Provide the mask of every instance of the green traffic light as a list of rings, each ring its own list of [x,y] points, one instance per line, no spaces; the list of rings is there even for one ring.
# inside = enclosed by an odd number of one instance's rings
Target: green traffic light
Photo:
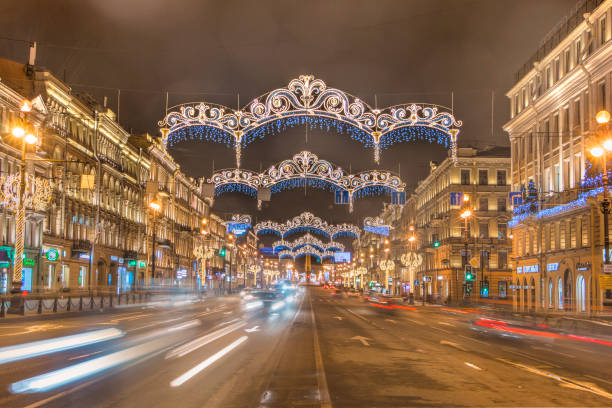
[[[440,246],[440,242],[438,241],[436,241],[433,243],[433,247],[434,247],[436,248]]]
[[[220,256],[224,257],[226,253],[225,248],[222,248],[219,253],[220,255]]]

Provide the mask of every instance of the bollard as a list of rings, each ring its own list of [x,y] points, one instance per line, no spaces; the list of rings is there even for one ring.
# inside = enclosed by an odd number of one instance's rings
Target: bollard
[[[70,311],[71,309],[71,296],[68,296],[67,311]]]
[[[113,296],[114,295],[110,294],[109,299],[109,307],[113,308],[111,307],[113,307],[112,299],[113,301]]]
[[[40,314],[42,314],[42,298],[40,298],[39,301],[37,313]]]
[[[82,311],[83,309],[83,298],[81,294],[79,301],[79,311]]]
[[[53,312],[57,312],[57,309],[58,299],[59,298],[55,297],[53,306],[53,310],[52,310]]]
[[[0,309],[0,317],[6,317],[5,303],[5,299],[0,299],[1,304]]]
[[[94,302],[93,295],[90,295],[90,310],[93,310],[94,308]]]
[[[103,309],[104,307],[104,296],[101,296],[100,305],[100,309]]]

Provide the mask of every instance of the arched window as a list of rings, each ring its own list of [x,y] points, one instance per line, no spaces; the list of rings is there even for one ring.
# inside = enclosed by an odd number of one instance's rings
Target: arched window
[[[557,308],[560,310],[564,309],[563,304],[563,281],[561,277],[557,277]]]
[[[551,278],[549,278],[548,291],[548,307],[552,309],[554,306],[554,287],[553,282]]]
[[[578,311],[582,312],[586,312],[586,289],[585,280],[583,276],[579,275],[576,281],[576,307]]]

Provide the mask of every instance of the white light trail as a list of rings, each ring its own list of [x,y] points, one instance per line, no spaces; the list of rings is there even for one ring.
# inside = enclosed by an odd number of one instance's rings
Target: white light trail
[[[245,304],[244,308],[248,310],[256,308],[263,307],[263,301],[256,301],[254,302],[250,302],[246,304]]]
[[[114,339],[122,337],[126,334],[123,331],[116,328],[109,328],[107,329],[97,330],[73,335],[38,341],[9,347],[0,348],[0,364],[16,361],[80,347]]]
[[[13,383],[9,387],[10,392],[14,394],[30,392],[43,392],[87,377],[108,369],[136,360],[151,356],[169,346],[172,341],[167,338],[162,336],[181,330],[193,327],[201,324],[197,319],[184,324],[161,330],[142,337],[139,340],[155,338],[144,343],[133,346],[118,352],[113,353],[84,362]]]
[[[281,308],[285,305],[285,302],[283,301],[277,301],[279,302],[275,302],[271,307],[271,310],[275,311]]]
[[[189,342],[181,346],[174,349],[167,353],[166,358],[167,359],[175,357],[179,358],[206,345],[246,325],[246,322],[240,322],[218,330],[196,339]]]
[[[174,380],[169,384],[173,387],[177,387],[180,386],[197,374],[227,354],[249,338],[247,336],[243,336],[218,352],[213,355]]]

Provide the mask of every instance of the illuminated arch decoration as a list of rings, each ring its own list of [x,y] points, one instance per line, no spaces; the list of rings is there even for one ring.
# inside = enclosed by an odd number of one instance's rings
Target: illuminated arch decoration
[[[287,250],[283,250],[278,252],[279,259],[297,259],[303,256],[309,255],[317,258],[317,260],[332,259],[334,258],[334,252],[329,250],[325,251],[320,251],[317,249],[309,246],[305,246],[295,251]]]
[[[392,227],[389,225],[385,224],[384,220],[380,217],[366,217],[364,220],[364,231],[371,232],[378,235],[389,236],[389,232]]]
[[[53,191],[54,185],[47,179],[26,174],[25,180],[26,182],[24,194],[24,207],[38,211],[45,211],[53,196]],[[19,173],[16,173],[0,177],[0,206],[6,209],[15,211],[18,209],[20,200],[20,187],[21,177]]]
[[[291,160],[285,160],[260,173],[248,170],[234,169],[223,170],[212,175],[206,182],[214,184],[215,190],[215,196],[228,192],[238,192],[256,197],[258,189],[263,188],[269,189],[272,194],[289,189],[307,186],[335,191],[346,191],[349,195],[349,212],[353,210],[354,198],[396,192],[404,192],[405,185],[400,178],[391,172],[374,170],[353,174],[346,173],[342,168],[338,167],[327,161],[319,159],[317,155],[307,151],[303,151],[294,155]]]
[[[323,252],[327,251],[331,251],[335,252],[340,251],[344,251],[344,245],[340,243],[332,241],[325,243],[309,233],[291,242],[283,240],[277,241],[272,244],[272,248],[275,253],[281,250],[288,250],[295,251],[307,246]]]
[[[303,213],[289,220],[285,223],[279,223],[272,221],[266,221],[258,223],[254,227],[254,231],[256,235],[260,235],[273,234],[283,239],[295,233],[304,232],[318,234],[332,240],[337,238],[347,236],[359,239],[361,232],[359,228],[352,224],[345,223],[334,225],[330,225],[325,221],[309,212],[303,212]]]
[[[409,142],[420,140],[440,144],[452,150],[452,158],[456,160],[457,137],[462,124],[444,107],[436,105],[410,104],[392,106],[381,109],[373,108],[358,98],[335,88],[329,88],[322,80],[310,75],[300,75],[298,79],[291,80],[286,88],[279,88],[251,101],[238,110],[212,103],[200,102],[179,105],[176,110],[168,113],[158,124],[161,128],[164,145],[173,145],[186,140],[205,140],[233,146],[236,154],[236,165],[240,167],[242,149],[255,140],[297,126],[304,126],[346,134],[374,150],[374,159],[377,164],[380,158],[380,149],[402,141]]]

